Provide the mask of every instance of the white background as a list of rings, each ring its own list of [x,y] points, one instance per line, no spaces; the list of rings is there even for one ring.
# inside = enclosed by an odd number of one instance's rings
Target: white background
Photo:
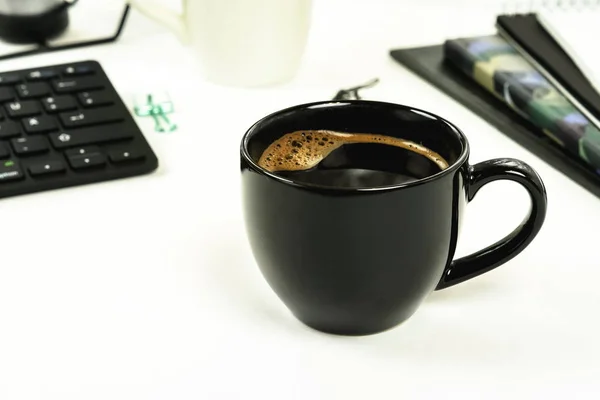
[[[150,120],[138,120],[162,163],[160,169],[150,176],[0,200],[0,399],[74,399],[352,399],[451,398],[464,399],[549,398],[598,398],[600,355],[598,227],[600,223],[600,201],[466,109],[392,61],[387,54],[391,48],[440,42],[449,37],[493,32],[493,7],[486,3],[449,2],[317,0],[313,30],[302,71],[293,83],[275,88],[250,90],[218,87],[202,80],[190,56],[172,35],[133,12],[124,38],[117,44],[2,62],[3,71],[92,58],[100,61],[129,106],[134,95],[167,89],[176,104],[177,133],[156,134]],[[244,234],[240,209],[238,142],[248,126],[266,114],[289,105],[330,98],[339,89],[374,78],[381,78],[380,86],[364,92],[365,97],[421,107],[448,118],[464,130],[472,146],[472,162],[503,156],[521,158],[538,170],[548,187],[549,209],[545,227],[529,248],[511,262],[477,279],[431,295],[414,316],[398,328],[376,336],[349,338],[319,334],[296,321],[266,285],[251,257]],[[513,183],[495,183],[484,188],[469,208],[459,250],[463,255],[483,247],[511,231],[525,215],[529,197]]]

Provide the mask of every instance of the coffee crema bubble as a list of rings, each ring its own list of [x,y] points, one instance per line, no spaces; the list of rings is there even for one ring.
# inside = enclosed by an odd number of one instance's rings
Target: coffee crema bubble
[[[449,167],[448,162],[436,152],[420,144],[407,140],[378,134],[362,133],[348,133],[326,130],[298,130],[284,135],[269,145],[262,154],[258,162],[259,166],[271,172],[284,171],[303,171],[315,167],[331,153],[343,145],[361,143],[372,143],[399,147],[414,152],[427,158],[433,162],[442,170]]]

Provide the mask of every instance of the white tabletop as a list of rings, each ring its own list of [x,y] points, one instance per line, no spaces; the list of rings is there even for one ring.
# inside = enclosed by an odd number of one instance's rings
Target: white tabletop
[[[439,42],[450,36],[493,32],[492,20],[477,19],[469,6],[436,7],[423,2],[318,0],[311,40],[302,71],[294,82],[280,87],[253,90],[217,87],[201,79],[188,52],[168,33],[134,12],[120,43],[3,62],[4,70],[91,59],[100,61],[128,105],[135,94],[167,89],[176,104],[177,133],[156,134],[150,120],[138,120],[162,164],[156,173],[142,177],[0,200],[0,220],[3,231],[0,250],[0,399],[88,400],[127,399],[409,399],[428,398],[486,399],[566,397],[597,398],[600,387],[600,344],[598,227],[600,223],[600,200],[447,96],[392,61],[387,54],[390,48]],[[432,294],[412,318],[396,329],[374,336],[350,338],[321,334],[305,327],[293,318],[264,282],[247,246],[240,207],[238,142],[248,126],[267,113],[294,104],[331,98],[339,88],[359,83],[379,76],[380,85],[363,93],[365,97],[413,105],[444,116],[463,129],[471,141],[472,162],[504,156],[522,159],[537,169],[548,187],[549,209],[545,226],[530,247],[509,263],[472,281]],[[486,186],[469,208],[458,254],[463,255],[483,247],[511,231],[525,215],[529,199],[518,185],[500,182]],[[416,10],[428,10],[428,17],[415,17]]]

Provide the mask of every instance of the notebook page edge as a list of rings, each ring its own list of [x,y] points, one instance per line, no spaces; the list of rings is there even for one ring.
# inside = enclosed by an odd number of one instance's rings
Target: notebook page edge
[[[536,18],[540,24],[560,46],[564,52],[568,55],[575,64],[586,77],[595,90],[600,94],[600,78],[599,74],[593,72],[596,69],[587,62],[576,44],[574,44],[572,40],[567,39],[567,36],[563,33],[561,33],[560,25],[566,25],[563,23],[559,23],[558,18],[560,18],[557,13],[543,10],[536,11]],[[568,11],[561,11],[564,13]]]

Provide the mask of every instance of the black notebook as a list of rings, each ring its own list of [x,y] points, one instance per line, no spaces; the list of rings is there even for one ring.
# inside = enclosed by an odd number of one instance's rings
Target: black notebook
[[[541,72],[546,79],[552,83],[571,103],[595,125],[600,129],[600,95],[593,86],[588,78],[548,31],[544,27],[540,22],[536,13],[529,13],[520,15],[503,15],[498,17],[496,25],[499,34],[506,40]],[[595,48],[590,51],[600,51]],[[587,27],[580,27],[581,30]]]

